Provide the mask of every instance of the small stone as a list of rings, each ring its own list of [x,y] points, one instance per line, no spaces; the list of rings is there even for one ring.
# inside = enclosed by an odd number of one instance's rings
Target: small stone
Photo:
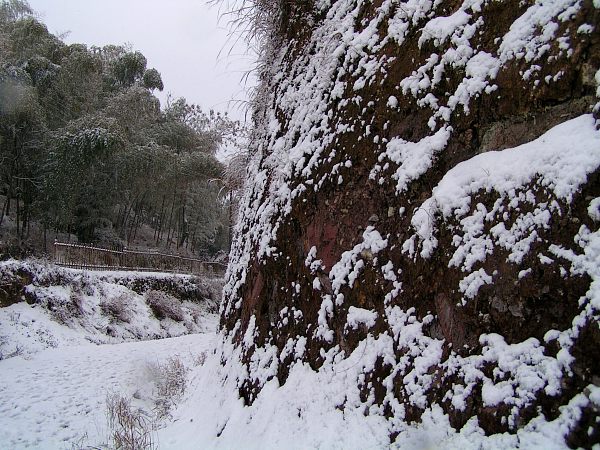
[[[509,308],[508,308],[511,314],[516,317],[523,317],[523,309],[521,305],[519,304],[515,304],[517,305],[510,305]]]
[[[339,211],[344,214],[348,214],[349,211],[347,210],[349,209],[343,208]]]
[[[498,311],[502,313],[506,312],[508,308],[507,307],[506,303],[502,301],[502,300],[495,296],[494,298],[493,296],[491,303],[491,307]]]
[[[368,222],[369,223],[371,224],[376,223],[379,221],[379,217],[376,215],[374,214],[369,217]]]
[[[548,294],[550,291],[550,287],[547,285],[545,285],[542,289],[542,294]]]
[[[366,249],[362,251],[361,252],[360,254],[361,258],[371,261],[373,260],[373,253],[369,250]]]
[[[388,207],[387,216],[389,218],[393,217],[395,213],[395,208],[393,207]]]

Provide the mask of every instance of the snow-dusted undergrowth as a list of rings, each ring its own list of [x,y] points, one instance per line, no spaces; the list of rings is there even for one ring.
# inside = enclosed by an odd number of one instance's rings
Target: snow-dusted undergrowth
[[[10,288],[14,286],[23,288],[21,298],[12,300],[17,302],[0,310],[0,359],[20,355],[28,355],[49,348],[85,344],[117,343],[124,341],[158,339],[205,331],[205,322],[214,320],[215,302],[209,297],[214,295],[206,283],[194,277],[160,273],[114,272],[84,271],[59,267],[39,261],[19,261],[11,260],[0,263],[3,289],[14,295]]]

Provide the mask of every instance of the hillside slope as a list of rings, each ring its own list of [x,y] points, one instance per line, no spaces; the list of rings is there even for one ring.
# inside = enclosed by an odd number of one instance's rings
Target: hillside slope
[[[194,276],[147,272],[89,271],[60,267],[43,260],[10,260],[0,262],[0,360],[18,356],[28,357],[44,349],[89,344],[119,343],[128,341],[161,339],[206,331],[207,324],[215,320],[218,301],[221,291],[222,279],[201,278]]]
[[[244,399],[245,409],[231,399],[212,429],[226,448],[242,434],[282,445],[277,425],[286,426],[291,447],[351,444],[354,438],[365,448],[395,443],[405,449],[426,444],[466,448],[540,448],[589,447],[600,440],[600,331],[597,320],[600,309],[600,134],[597,130],[600,110],[600,1],[592,0],[516,1],[320,0],[279,3],[275,34],[262,78],[263,108],[257,112],[259,131],[254,140],[255,158],[232,253],[221,317],[223,342],[216,357],[225,366],[214,371]],[[284,419],[273,412],[277,403]]]

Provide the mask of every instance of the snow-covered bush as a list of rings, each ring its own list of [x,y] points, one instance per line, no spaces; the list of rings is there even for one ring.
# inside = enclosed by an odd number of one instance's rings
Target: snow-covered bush
[[[75,291],[71,293],[68,297],[57,295],[49,295],[46,297],[42,297],[42,300],[46,305],[52,317],[61,324],[67,325],[77,318],[81,317],[83,314],[83,298],[81,294]]]
[[[114,320],[127,323],[131,323],[133,300],[130,294],[125,293],[114,297],[107,299],[100,303],[100,307],[104,314],[110,317]]]
[[[184,312],[182,309],[180,301],[174,297],[163,292],[151,290],[146,293],[146,301],[156,318],[160,319],[169,318],[175,321],[180,322],[184,321],[185,317]]]
[[[29,354],[47,348],[73,344],[117,342],[166,338],[204,331],[214,314],[220,281],[190,276],[154,273],[87,271],[58,267],[43,261],[35,260],[19,261],[12,260],[0,262],[0,333],[4,338],[0,343],[0,351],[6,358],[20,353]],[[145,294],[150,291],[148,304]]]

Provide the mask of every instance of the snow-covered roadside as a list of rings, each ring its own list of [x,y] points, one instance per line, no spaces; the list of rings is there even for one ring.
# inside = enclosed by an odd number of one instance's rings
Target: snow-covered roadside
[[[314,372],[307,363],[294,364],[285,384],[280,386],[276,378],[267,382],[251,406],[247,406],[236,394],[236,380],[245,369],[239,363],[239,350],[218,340],[216,353],[210,354],[203,366],[192,369],[186,394],[173,414],[174,420],[158,431],[160,449],[187,450],[208,448],[213,449],[310,449],[314,448],[339,449],[359,448],[364,449],[392,448],[406,450],[440,449],[449,450],[495,450],[502,449],[561,450],[567,448],[564,442],[565,433],[577,418],[583,406],[600,400],[600,389],[590,385],[589,393],[576,395],[568,404],[561,407],[559,416],[554,420],[547,420],[541,415],[514,433],[503,433],[487,436],[474,417],[461,430],[452,427],[447,416],[438,404],[426,409],[421,422],[411,424],[396,419],[396,424],[401,431],[395,442],[390,443],[389,436],[393,426],[384,416],[376,405],[368,406],[361,402],[355,377],[360,377],[366,365],[375,360],[378,347],[388,338],[384,336],[378,339],[370,338],[347,358],[332,357],[327,366]],[[225,362],[221,360],[223,354],[229,355]],[[396,405],[402,411],[404,406]]]
[[[48,348],[89,344],[102,344],[173,337],[204,331],[211,327],[217,302],[219,280],[202,280],[196,277],[159,273],[99,271],[87,271],[63,268],[39,261],[11,261],[0,262],[0,293],[6,299],[18,302],[6,307],[0,307],[0,360],[19,355],[29,355]],[[209,317],[209,325],[205,324],[205,317]]]
[[[175,360],[189,368],[199,363],[214,346],[217,317],[214,310],[221,281],[173,274],[125,272],[93,272],[62,268],[39,260],[17,261],[0,261],[0,295],[0,340],[0,449],[40,448],[45,449],[65,449],[86,447],[103,448],[110,441],[107,417],[107,398],[130,400],[135,412],[140,407],[146,412],[152,426],[162,423],[163,417],[175,399],[161,392],[171,375],[168,371]]]
[[[119,393],[127,397],[138,396],[135,406],[150,409],[153,385],[152,364],[161,363],[176,354],[188,368],[200,354],[214,348],[215,333],[211,332],[189,335],[175,338],[109,345],[88,345],[48,349],[25,358],[18,356],[0,362],[0,448],[13,450],[29,448],[58,449],[70,448],[74,445],[98,445],[107,442],[106,409],[106,395],[112,392]]]

